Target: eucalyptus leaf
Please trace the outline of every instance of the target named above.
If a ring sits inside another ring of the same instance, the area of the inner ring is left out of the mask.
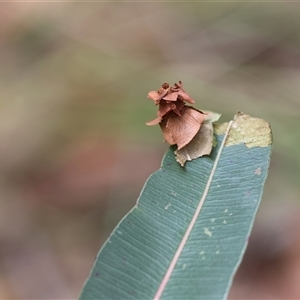
[[[272,139],[269,124],[263,120],[238,113],[232,121],[215,127],[216,142],[211,154],[188,162],[182,168],[176,161],[174,155],[175,146],[171,146],[164,157],[161,168],[149,177],[139,197],[137,204],[117,226],[98,254],[90,275],[82,291],[79,299],[226,299],[235,273],[241,261],[261,198],[268,171]]]

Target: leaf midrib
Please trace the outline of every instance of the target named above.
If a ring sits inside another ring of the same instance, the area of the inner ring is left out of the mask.
[[[159,300],[170,278],[178,260],[182,252],[190,234],[198,218],[206,198],[212,181],[214,175],[223,149],[227,138],[229,133],[232,126],[233,121],[230,121],[227,128],[223,139],[219,149],[214,163],[208,179],[202,196],[197,207],[189,225],[179,245],[169,266],[154,297],[155,300]]]

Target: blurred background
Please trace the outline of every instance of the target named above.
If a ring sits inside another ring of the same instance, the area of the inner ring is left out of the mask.
[[[222,121],[231,120],[237,110],[268,120],[271,124],[274,136],[274,146],[270,171],[261,206],[244,260],[235,278],[229,299],[283,299],[300,298],[300,184],[300,96],[300,3],[154,3],[65,3],[0,3],[0,259],[0,299],[69,299],[77,297],[91,268],[97,252],[116,224],[133,207],[147,177],[160,166],[161,159],[167,147],[158,126],[148,127],[144,123],[156,117],[156,108],[146,96],[148,91],[159,88],[163,82],[183,81],[184,87],[196,101],[196,108],[222,112]]]

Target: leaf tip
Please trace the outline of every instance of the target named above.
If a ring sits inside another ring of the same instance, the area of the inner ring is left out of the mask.
[[[264,119],[251,117],[250,115],[245,114],[242,112],[237,112],[233,121],[232,127],[229,134],[225,145],[228,146],[237,144],[244,143],[246,147],[250,148],[255,147],[266,147],[272,144],[272,136],[270,124],[266,121]]]

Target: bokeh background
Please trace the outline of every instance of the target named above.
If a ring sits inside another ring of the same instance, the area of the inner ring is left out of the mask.
[[[166,147],[158,126],[148,127],[144,124],[155,117],[156,111],[152,101],[146,98],[148,91],[159,88],[164,81],[172,83],[182,80],[185,88],[196,101],[196,108],[222,112],[222,121],[231,120],[237,110],[268,120],[272,126],[274,137],[274,148],[269,176],[261,206],[243,263],[236,276],[230,295],[230,299],[283,299],[300,298],[300,196],[300,3],[245,3],[241,2],[213,3],[140,2],[58,3],[0,3],[0,292],[0,299],[76,299],[100,247],[119,220],[132,208],[147,177],[158,168]]]

